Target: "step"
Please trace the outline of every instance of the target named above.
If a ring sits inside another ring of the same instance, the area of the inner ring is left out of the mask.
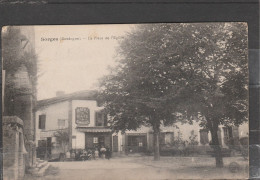
[[[45,171],[49,168],[50,164],[48,164],[46,165],[39,170],[35,175],[38,177],[44,176]]]
[[[37,167],[40,168],[41,168],[47,165],[48,163],[49,162],[45,161],[41,163],[38,163]]]
[[[46,161],[44,160],[37,160],[38,163],[42,163]]]
[[[29,174],[34,175],[39,171],[39,168],[38,167],[35,167],[31,168],[27,170]]]

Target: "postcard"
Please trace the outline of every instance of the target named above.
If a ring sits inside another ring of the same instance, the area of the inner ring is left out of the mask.
[[[2,30],[3,78],[2,100],[3,124],[3,179],[101,179],[105,180],[184,179],[249,179],[249,147],[248,66],[248,25],[243,22],[213,22],[211,23],[166,23],[132,24],[80,25],[5,26]]]

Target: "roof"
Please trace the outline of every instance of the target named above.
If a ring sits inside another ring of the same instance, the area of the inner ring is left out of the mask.
[[[66,101],[73,100],[96,100],[97,98],[97,91],[93,90],[90,90],[86,91],[81,91],[69,94],[65,94],[60,96],[47,99],[37,101],[36,109],[37,109],[50,105]]]

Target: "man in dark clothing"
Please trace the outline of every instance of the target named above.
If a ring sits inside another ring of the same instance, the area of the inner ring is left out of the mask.
[[[110,148],[106,148],[105,157],[109,160],[111,157],[111,153]]]

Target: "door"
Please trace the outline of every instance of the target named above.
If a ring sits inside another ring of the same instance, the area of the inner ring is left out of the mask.
[[[46,152],[46,143],[47,145],[46,140],[38,140],[37,156],[38,158],[43,159],[44,159]]]
[[[144,152],[146,148],[146,136],[128,136],[128,151],[131,152]]]
[[[104,136],[99,136],[98,139],[99,147],[100,147],[104,146],[105,148],[105,140]]]
[[[113,152],[118,152],[118,136],[113,136]]]
[[[47,158],[50,158],[51,156],[52,142],[52,138],[51,137],[47,137],[47,150],[46,148],[47,152]]]
[[[92,134],[90,133],[85,133],[85,149],[93,148],[93,144],[94,138]]]

